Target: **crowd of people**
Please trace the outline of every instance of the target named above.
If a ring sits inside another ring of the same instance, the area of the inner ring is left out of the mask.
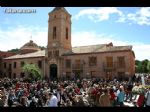
[[[50,81],[42,80],[30,82],[28,82],[22,79],[17,79],[1,78],[0,81],[0,106],[3,107],[80,107],[120,107],[125,106],[123,102],[128,101],[132,102],[133,99],[132,88],[141,84],[141,82],[139,81],[120,81],[116,79],[107,81],[95,78],[96,79],[86,79],[66,80],[62,80]],[[150,106],[150,89],[148,89],[143,93],[144,97],[140,96],[137,102],[135,102],[135,106],[139,107]]]

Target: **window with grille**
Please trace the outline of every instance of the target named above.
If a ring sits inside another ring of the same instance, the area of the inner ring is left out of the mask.
[[[77,69],[81,69],[82,68],[81,61],[82,60],[78,59],[74,61],[76,62],[75,63],[74,67]]]
[[[20,78],[24,78],[25,76],[26,75],[22,72],[21,71]]]
[[[71,68],[71,60],[70,59],[66,59],[66,68]]]
[[[89,66],[96,66],[97,64],[97,57],[89,57]]]
[[[78,65],[80,65],[80,60],[75,60],[75,64]]]
[[[90,73],[92,78],[96,77],[96,71],[91,71]]]
[[[71,78],[71,72],[66,72],[66,76],[68,79]]]
[[[14,68],[16,68],[17,64],[18,63],[14,62]]]
[[[123,56],[119,57],[118,58],[118,67],[120,68],[124,68],[125,66],[125,57]]]
[[[107,67],[113,67],[113,57],[106,57],[107,65]]]
[[[16,78],[16,73],[14,73],[13,76],[13,78]]]
[[[6,61],[4,64],[4,68],[6,68]]]
[[[9,64],[9,70],[13,69],[12,68],[12,64]]]
[[[41,68],[42,68],[42,61],[38,61],[38,67]]]
[[[21,61],[21,67],[23,67],[25,63],[23,62],[25,61]]]
[[[56,57],[60,56],[59,55],[59,50],[58,50],[54,51],[55,58]]]

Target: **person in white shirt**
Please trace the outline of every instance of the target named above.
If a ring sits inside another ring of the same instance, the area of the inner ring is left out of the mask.
[[[150,107],[150,87],[149,89],[145,95],[146,101],[146,107]]]
[[[60,89],[57,89],[57,93],[56,91],[58,102],[58,106],[60,106],[61,102],[61,96]]]
[[[47,107],[58,107],[58,100],[56,96],[52,93],[50,91],[49,96],[49,98],[47,102]]]

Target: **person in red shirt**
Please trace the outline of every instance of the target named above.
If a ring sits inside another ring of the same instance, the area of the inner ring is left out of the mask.
[[[78,94],[80,93],[80,90],[77,86],[75,89],[75,93]]]
[[[29,93],[25,87],[24,90],[24,94],[23,95],[27,97],[29,96]]]
[[[20,83],[18,81],[16,84],[15,91],[15,93],[18,89],[19,87],[20,89]]]
[[[144,103],[145,97],[143,93],[141,93],[138,99],[136,104],[138,108],[139,107],[143,107],[144,105]]]
[[[109,91],[110,97],[111,95],[110,100],[111,104],[114,108],[115,104],[115,100],[116,96],[113,90],[113,88],[110,88]]]

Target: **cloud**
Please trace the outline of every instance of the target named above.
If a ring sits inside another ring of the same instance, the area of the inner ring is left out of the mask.
[[[136,59],[142,60],[147,59],[149,59],[150,61],[150,54],[149,50],[150,48],[150,44],[146,44],[143,43],[139,44],[133,44],[134,48],[133,46],[133,49],[135,53]]]
[[[127,17],[128,20],[131,21],[136,24],[141,25],[150,25],[150,8],[142,8],[135,13],[136,14],[132,13],[128,14]]]
[[[87,17],[95,22],[97,22],[107,20],[109,19],[111,14],[116,14],[120,16],[122,15],[122,12],[117,9],[119,8],[113,7],[101,7],[103,8],[99,8],[97,9],[93,8],[81,10],[78,14],[73,17],[73,18],[78,20],[79,18],[83,16],[87,16]]]
[[[15,27],[11,27],[6,30],[2,30],[0,27],[0,50],[6,51],[11,49],[18,48],[22,47],[25,43],[29,42],[31,36],[32,36],[32,40],[39,45],[44,46],[48,46],[46,45],[47,43],[47,30],[46,32],[45,28],[41,28],[37,26],[25,26],[19,25]]]
[[[135,54],[135,59],[141,60],[148,59],[150,60],[150,52],[148,52],[150,48],[150,44],[146,44],[139,42],[132,42],[124,41],[116,39],[115,40],[115,35],[102,34],[98,34],[94,32],[90,31],[89,32],[83,31],[81,32],[74,32],[72,36],[72,45],[73,47],[76,46],[92,45],[97,44],[107,44],[111,42],[112,42],[114,46],[120,46],[131,45],[133,46],[133,50]]]
[[[126,45],[126,42],[120,41],[116,41],[115,36],[115,35],[102,34],[98,34],[94,32],[91,31],[87,32],[88,31],[84,31],[80,32],[77,32],[73,33],[72,38],[72,45],[73,47],[76,46],[92,45],[97,44],[107,44],[111,42],[115,43],[114,44],[120,45],[124,44],[122,45]]]
[[[94,22],[98,22],[105,21],[111,19],[112,16],[111,15],[115,14],[116,16],[116,20],[113,22],[128,23],[130,26],[130,24],[145,25],[150,25],[150,7],[143,7],[138,9],[134,12],[131,13],[131,10],[130,12],[121,11],[121,8],[117,9],[119,8],[113,7],[104,7],[100,8],[91,8],[82,10],[72,18],[77,20],[81,17],[87,17]],[[129,10],[128,11],[131,9],[129,7]]]
[[[32,36],[32,40],[36,43],[41,46],[47,46],[47,37],[48,39],[47,32],[47,28],[42,28],[39,26],[23,26],[19,25],[14,28],[9,28],[6,30],[2,30],[0,27],[0,50],[5,51],[12,49],[18,48],[22,47],[25,43],[29,42],[31,36]],[[145,59],[149,59],[150,61],[150,52],[148,52],[150,48],[150,44],[139,43],[124,41],[116,39],[116,35],[103,34],[99,34],[95,32],[91,31],[82,31],[78,32],[73,32],[72,35],[72,46],[82,46],[86,45],[103,44],[107,44],[111,42],[116,46],[133,45],[133,49],[135,53],[136,59],[141,60]]]
[[[130,24],[146,25],[150,25],[150,7],[145,7],[138,9],[136,12],[132,13],[122,14],[118,20],[117,22],[126,22]]]

